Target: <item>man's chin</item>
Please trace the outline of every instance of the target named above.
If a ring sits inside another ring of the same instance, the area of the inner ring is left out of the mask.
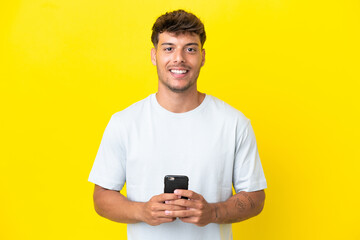
[[[175,93],[183,93],[187,91],[196,85],[196,81],[193,82],[191,81],[184,83],[186,82],[181,82],[184,84],[182,84],[179,82],[178,82],[174,84],[170,84],[175,82],[168,81],[170,82],[161,80],[160,79],[159,83],[171,91]]]
[[[182,87],[175,87],[167,85],[167,88],[173,92],[177,93],[181,93],[186,92],[189,88],[190,90],[191,85],[187,85]]]

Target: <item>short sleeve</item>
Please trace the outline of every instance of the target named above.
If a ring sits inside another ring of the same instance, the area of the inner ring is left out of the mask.
[[[107,189],[120,191],[125,183],[126,175],[125,153],[122,139],[123,137],[121,133],[120,128],[119,120],[113,115],[108,124],[105,130],[92,168],[89,176],[88,181]]]
[[[236,193],[243,191],[251,192],[260,190],[265,189],[267,185],[263,170],[260,159],[254,132],[249,120],[248,121],[244,129],[237,125],[235,158],[233,173],[233,183]]]

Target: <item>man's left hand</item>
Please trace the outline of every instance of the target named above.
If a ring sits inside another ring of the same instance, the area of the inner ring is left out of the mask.
[[[186,207],[186,210],[169,211],[165,211],[165,214],[172,217],[178,217],[182,221],[188,223],[192,223],[198,226],[204,226],[212,222],[215,212],[214,207],[205,200],[203,196],[199,194],[189,190],[183,190],[177,189],[174,193],[179,196],[186,197],[189,199],[180,199],[168,201],[165,202],[166,204],[175,205]]]

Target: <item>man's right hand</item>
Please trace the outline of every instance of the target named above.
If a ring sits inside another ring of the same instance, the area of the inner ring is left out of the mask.
[[[165,214],[166,210],[170,211],[185,210],[186,208],[179,206],[173,205],[169,205],[165,204],[165,201],[176,200],[180,198],[180,197],[174,194],[170,193],[162,193],[164,194],[157,195],[151,198],[148,202],[144,203],[143,207],[142,216],[142,221],[145,222],[150,225],[154,226],[159,225],[163,223],[171,222],[175,221],[176,218],[166,215]]]

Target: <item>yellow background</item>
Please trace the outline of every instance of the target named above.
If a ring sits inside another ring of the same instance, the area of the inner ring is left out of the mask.
[[[114,223],[96,215],[92,203],[93,184],[86,182],[104,130],[112,114],[157,91],[157,71],[150,61],[151,27],[157,17],[167,11],[182,8],[196,13],[205,23],[208,38],[205,44],[206,62],[199,77],[199,89],[223,100],[240,110],[252,121],[268,185],[265,209],[258,217],[233,225],[235,239],[359,239],[359,152],[360,17],[360,2],[356,0],[304,0],[300,1],[272,0],[210,1],[202,0],[164,1],[156,0],[148,1],[31,0],[2,2],[0,9],[0,100],[1,104],[0,221],[0,239],[126,239],[126,225]]]

